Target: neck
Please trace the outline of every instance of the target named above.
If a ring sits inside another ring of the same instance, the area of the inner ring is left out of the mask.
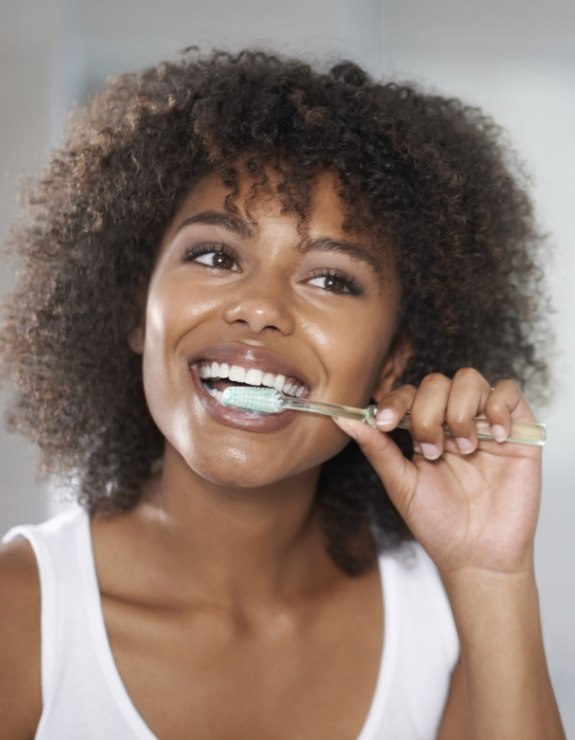
[[[305,591],[333,574],[334,567],[325,550],[325,540],[318,521],[315,497],[319,468],[314,469],[261,488],[238,488],[218,485],[195,475],[176,452],[167,449],[162,473],[149,484],[142,511],[159,526],[163,552],[169,557],[171,572],[188,573],[191,579],[180,579],[180,583],[191,582],[194,591],[211,600],[236,604],[282,598]]]

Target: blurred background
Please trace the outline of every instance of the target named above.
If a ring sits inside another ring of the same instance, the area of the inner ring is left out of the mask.
[[[417,81],[444,94],[457,96],[486,110],[505,128],[532,177],[532,191],[541,224],[549,236],[549,284],[555,308],[553,319],[557,336],[554,400],[539,415],[548,423],[548,443],[545,450],[544,493],[536,553],[546,643],[552,675],[568,736],[575,738],[575,407],[575,196],[575,4],[570,0],[329,0],[235,0],[97,0],[2,0],[0,7],[0,240],[18,213],[17,196],[22,182],[46,162],[50,148],[57,145],[66,110],[113,74],[170,57],[188,45],[236,50],[250,44],[314,58],[350,56],[377,75]],[[26,443],[0,430],[0,534],[16,523],[40,521],[58,508],[53,492],[34,476],[35,452]],[[0,293],[11,288],[10,266],[0,263]]]

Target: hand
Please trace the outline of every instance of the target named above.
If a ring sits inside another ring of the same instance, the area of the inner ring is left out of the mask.
[[[418,541],[422,544],[441,572],[452,575],[470,568],[508,574],[532,570],[532,550],[539,505],[541,482],[541,448],[498,441],[477,441],[473,420],[474,416],[485,416],[498,440],[504,440],[509,432],[511,420],[533,421],[534,417],[525,399],[514,381],[503,380],[493,389],[476,370],[459,370],[453,380],[438,374],[426,376],[419,387],[403,386],[390,392],[378,400],[377,430],[361,422],[338,419],[336,423],[356,440],[380,477],[390,497]],[[411,414],[415,454],[412,461],[406,459],[388,435],[408,410]],[[445,437],[443,430],[444,423],[449,427],[452,436]]]

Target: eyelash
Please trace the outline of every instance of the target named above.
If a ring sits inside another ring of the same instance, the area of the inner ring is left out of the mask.
[[[328,292],[344,295],[358,296],[362,294],[363,290],[359,283],[353,278],[345,273],[333,268],[318,268],[312,272],[312,275],[309,281],[319,278],[332,279],[339,282],[339,284],[343,286],[344,290],[334,290],[326,287],[322,289]],[[237,264],[237,256],[234,251],[224,243],[203,243],[187,248],[183,256],[183,262],[195,262],[199,257],[213,253],[215,255],[222,255]],[[214,265],[205,265],[214,269],[231,269],[225,267]]]
[[[345,290],[329,290],[328,288],[324,288],[324,290],[338,294],[344,294],[355,296],[359,296],[363,293],[363,289],[355,279],[345,273],[332,268],[321,268],[314,271],[312,275],[312,279],[319,278],[333,279],[336,280],[345,287]]]
[[[213,253],[215,255],[223,255],[237,264],[237,258],[235,252],[225,244],[219,243],[203,243],[201,244],[195,245],[185,250],[183,257],[183,261],[186,262],[197,261],[198,257],[199,257]],[[205,265],[214,269],[230,269],[215,265]]]

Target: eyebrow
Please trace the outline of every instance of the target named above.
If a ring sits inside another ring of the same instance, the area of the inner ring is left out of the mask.
[[[197,223],[223,227],[240,235],[246,237],[252,235],[252,230],[247,222],[235,215],[230,213],[212,210],[208,210],[199,213],[187,218],[180,223],[175,233],[177,233],[187,226],[193,224]]]
[[[356,242],[325,237],[311,238],[303,238],[298,247],[303,253],[325,251],[346,254],[353,258],[367,263],[373,270],[378,278],[383,279],[384,271],[381,260],[376,255],[374,250]],[[186,218],[177,228],[176,234],[189,225],[198,223],[223,227],[244,237],[250,237],[253,233],[253,229],[245,220],[231,213],[214,210],[207,210]]]

